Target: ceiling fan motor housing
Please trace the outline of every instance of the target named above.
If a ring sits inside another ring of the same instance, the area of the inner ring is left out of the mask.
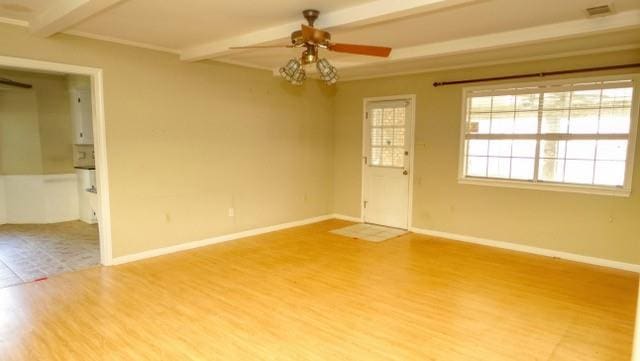
[[[309,26],[313,27],[315,22],[319,16],[320,12],[317,10],[311,9],[307,9],[302,12],[302,13],[305,18],[308,22]]]
[[[304,44],[305,40],[302,34],[302,31],[298,30],[291,33],[291,41],[294,46],[299,46]],[[323,35],[321,39],[317,39],[319,40],[316,45],[319,45],[325,48],[331,39],[330,33],[326,32],[323,32],[322,35]]]
[[[307,44],[319,45],[323,47],[326,47],[331,39],[330,33],[323,31],[315,30],[312,41],[308,37],[306,40],[301,30],[296,31],[292,32],[291,37],[291,41],[294,46],[300,46],[306,43]],[[318,17],[320,13],[318,10],[308,9],[302,12],[303,15],[308,22],[308,26],[313,28],[314,24]]]

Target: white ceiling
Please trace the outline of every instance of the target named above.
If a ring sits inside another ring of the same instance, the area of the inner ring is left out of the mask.
[[[77,25],[75,29],[84,32],[126,39],[172,49],[180,49],[254,31],[288,22],[301,20],[301,2],[289,0],[249,1],[222,1],[200,0],[177,1],[139,0],[124,1],[100,14]],[[341,7],[366,2],[366,0],[313,0],[304,5],[311,7],[321,7],[327,11],[331,11]]]
[[[570,52],[616,48],[640,48],[640,1],[636,0],[416,0],[409,1],[389,0],[312,0],[229,1],[195,0],[171,1],[145,0],[0,0],[0,20],[30,27],[33,33],[48,36],[58,31],[174,52],[187,61],[209,59],[267,69],[277,68],[301,51],[293,49],[266,49],[243,51],[227,51],[230,45],[276,44],[287,43],[287,34],[304,21],[299,12],[306,8],[316,8],[322,11],[318,24],[331,31],[333,41],[387,46],[395,48],[390,59],[384,59],[338,54],[326,54],[346,77],[363,77],[485,62],[493,62],[526,57],[544,57]],[[605,17],[587,18],[584,8],[607,3],[613,4],[614,14]]]
[[[462,38],[476,35],[502,32],[511,30],[586,18],[583,10],[600,2],[591,0],[491,0],[489,1],[480,1],[432,13],[421,14],[388,22],[382,23],[341,31],[335,34],[335,41],[354,42],[379,43],[386,46],[403,47]],[[640,0],[615,0],[617,12],[640,8]]]
[[[47,2],[46,0],[30,0],[12,1],[8,1],[2,0],[0,3],[0,16],[12,19],[25,20],[29,20],[37,13],[44,10],[46,8]]]

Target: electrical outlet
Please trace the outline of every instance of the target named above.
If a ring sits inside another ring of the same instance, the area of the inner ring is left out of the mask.
[[[229,208],[228,211],[228,215],[229,217],[233,217],[235,216],[235,212],[234,208]]]

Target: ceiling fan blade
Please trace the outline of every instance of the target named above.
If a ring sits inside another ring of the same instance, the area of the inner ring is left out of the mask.
[[[328,46],[329,50],[337,52],[354,54],[374,56],[383,57],[388,57],[393,48],[376,46],[364,45],[351,44],[339,43],[333,43]]]
[[[302,32],[302,36],[305,42],[323,43],[330,39],[330,33],[325,31],[314,28],[307,25],[301,24]]]
[[[229,49],[235,50],[236,49],[255,49],[274,48],[293,48],[296,46],[292,45],[288,44],[289,45],[266,45],[248,46],[230,47]]]

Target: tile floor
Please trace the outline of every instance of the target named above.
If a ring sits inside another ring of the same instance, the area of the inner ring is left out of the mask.
[[[83,269],[99,265],[99,239],[97,225],[92,225],[79,221],[49,224],[11,225],[0,225],[0,288],[31,281],[61,273]]]
[[[407,231],[400,229],[386,227],[377,225],[360,223],[331,231],[332,233],[348,237],[360,239],[375,242],[379,242],[405,234]]]

